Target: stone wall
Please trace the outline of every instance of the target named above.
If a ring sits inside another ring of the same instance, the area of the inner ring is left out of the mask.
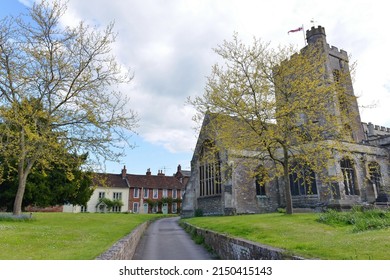
[[[109,249],[105,252],[96,258],[96,260],[131,260],[135,252],[135,250],[144,232],[152,221],[147,221],[136,228],[129,234],[117,242]]]
[[[302,260],[303,258],[289,254],[289,253],[282,249],[276,248],[258,243],[238,238],[230,237],[226,235],[217,233],[209,230],[201,229],[187,223],[183,222],[181,224],[186,230],[204,238],[204,243],[212,249],[221,259],[228,260]]]

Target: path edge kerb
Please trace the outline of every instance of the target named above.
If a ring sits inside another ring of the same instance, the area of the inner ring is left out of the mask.
[[[138,226],[134,229],[127,235],[115,243],[106,251],[94,259],[96,260],[131,260],[135,253],[135,251],[141,238],[145,231],[148,227],[154,220],[150,220],[145,222]]]
[[[304,258],[292,254],[283,249],[273,247],[259,243],[247,240],[241,238],[233,237],[206,229],[200,228],[183,221],[182,220],[179,224],[188,232],[192,235],[202,236],[204,244],[205,244],[212,249],[214,253],[218,255],[220,259],[229,260],[304,260]]]

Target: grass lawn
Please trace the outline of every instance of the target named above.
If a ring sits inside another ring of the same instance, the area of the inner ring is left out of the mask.
[[[250,215],[219,217],[201,217],[186,219],[184,221],[199,227],[261,243],[284,249],[297,255],[308,258],[333,260],[358,259],[390,260],[390,228],[375,230],[370,230],[354,233],[351,225],[347,225],[333,226],[317,222],[318,214],[311,213],[287,215],[280,213],[274,213],[270,214]]]
[[[28,221],[0,221],[0,260],[69,260],[88,260],[93,259],[105,251],[114,243],[132,231],[135,227],[148,220],[163,216],[162,215],[144,214],[126,214],[68,213],[33,213],[34,220]]]

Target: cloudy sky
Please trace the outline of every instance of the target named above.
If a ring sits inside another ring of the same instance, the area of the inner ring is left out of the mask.
[[[361,109],[362,121],[390,127],[390,116],[388,112],[390,103],[390,61],[389,57],[390,41],[388,30],[390,23],[386,1],[378,0],[365,1],[357,0],[346,1],[288,0],[79,0],[69,0],[67,13],[64,19],[66,23],[73,24],[82,20],[93,26],[103,27],[113,20],[118,36],[114,51],[119,61],[125,66],[131,68],[135,75],[133,82],[122,90],[132,98],[129,106],[137,112],[140,118],[138,134],[133,136],[131,140],[137,147],[127,151],[127,156],[119,163],[107,163],[106,172],[118,173],[125,164],[129,173],[142,174],[150,167],[153,174],[162,169],[169,175],[174,173],[178,164],[184,169],[189,169],[192,153],[197,137],[192,119],[195,110],[185,103],[189,96],[201,95],[205,86],[206,77],[210,74],[211,67],[218,59],[212,49],[225,40],[230,40],[234,32],[238,33],[240,38],[250,43],[253,37],[259,38],[274,45],[282,45],[293,44],[300,48],[304,46],[303,32],[286,34],[290,30],[303,26],[308,30],[313,24],[325,27],[328,43],[347,51],[357,63],[357,70],[354,87]],[[18,14],[34,1],[28,0],[1,0],[0,17],[10,14]]]

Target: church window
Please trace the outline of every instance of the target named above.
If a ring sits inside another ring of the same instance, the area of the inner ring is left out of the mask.
[[[260,166],[257,170],[257,174],[255,178],[256,195],[259,196],[266,196],[265,181],[265,176],[266,174],[263,166]]]
[[[308,166],[304,166],[293,164],[291,170],[289,177],[290,181],[290,187],[292,196],[317,195],[317,188],[314,171]]]
[[[355,171],[352,163],[350,159],[343,158],[340,162],[340,165],[343,176],[344,181],[345,193],[347,195],[357,195],[360,193],[359,192],[357,188],[355,176]]]
[[[369,173],[371,182],[375,185],[377,192],[378,194],[381,188],[381,176],[380,167],[378,163],[376,162],[370,162],[368,165],[369,169]]]
[[[201,153],[201,157],[199,169],[199,174],[200,188],[199,192],[200,196],[208,196],[217,195],[221,193],[221,174],[220,165],[221,163],[219,159],[218,153],[214,151],[213,146],[209,143],[205,143]]]

